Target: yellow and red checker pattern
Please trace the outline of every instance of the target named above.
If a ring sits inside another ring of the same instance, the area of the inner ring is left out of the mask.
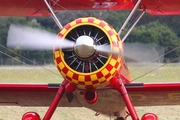
[[[109,57],[107,61],[104,65],[104,66],[100,68],[100,69],[93,72],[88,73],[84,73],[76,71],[69,67],[65,61],[63,55],[64,57],[62,50],[60,49],[55,49],[54,52],[54,60],[57,67],[62,76],[67,80],[72,83],[80,86],[86,88],[93,88],[98,86],[102,84],[111,80],[115,74],[119,72],[121,65],[121,57],[116,55],[109,55]],[[91,25],[96,27],[103,31],[107,36],[109,40],[111,45],[111,49],[112,49],[115,51],[122,51],[122,46],[119,37],[114,29],[108,24],[104,21],[91,17],[87,17],[85,18],[80,18],[75,20],[68,24],[59,32],[58,37],[64,39],[69,32],[73,29],[79,26],[86,25]]]

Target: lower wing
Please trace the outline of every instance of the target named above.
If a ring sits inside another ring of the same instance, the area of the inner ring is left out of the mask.
[[[30,106],[49,106],[55,95],[59,87],[59,84],[17,84],[5,83],[1,83],[0,86],[0,105],[9,105]],[[157,106],[164,105],[179,105],[180,103],[180,83],[130,83],[132,84],[127,84],[125,85],[127,89],[129,95],[132,101],[135,106],[150,106],[159,105]],[[103,89],[98,89],[97,92],[99,96],[99,101],[109,102],[114,100],[116,102],[123,103],[123,101],[120,95],[119,96],[119,92],[111,88],[108,87]],[[84,90],[78,89],[74,92],[74,97],[73,101],[69,104],[68,99],[64,96],[59,106],[70,107],[77,107],[86,106],[85,102],[83,102],[83,97],[82,95]],[[98,101],[97,104],[99,103]]]

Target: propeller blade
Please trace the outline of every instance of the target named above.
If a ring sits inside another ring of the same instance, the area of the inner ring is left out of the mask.
[[[97,52],[107,53],[108,54],[112,54],[116,55],[121,56],[123,55],[121,51],[117,51],[110,48],[112,47],[109,45],[97,45],[95,48]]]
[[[116,55],[123,56],[129,61],[136,62],[155,62],[162,63],[164,59],[163,55],[165,51],[164,52],[164,48],[159,46],[157,47],[152,46],[152,45],[140,43],[125,43],[124,48],[124,53],[123,53],[120,51],[113,50],[110,45],[97,45],[95,49],[96,49],[97,52],[107,53],[108,54],[112,54]]]
[[[136,63],[137,62],[138,62],[142,63],[140,62],[149,63],[147,62],[151,63],[153,62],[162,63],[164,60],[164,55],[165,51],[163,47],[159,46],[155,47],[149,44],[141,43],[125,43],[124,46],[124,56],[128,59],[133,62],[134,59]]]
[[[57,38],[57,35],[53,33],[43,30],[35,28],[33,28],[17,25],[11,25],[9,30],[8,32],[7,43],[7,47],[14,48],[19,48],[23,50],[52,50],[54,47],[59,48],[72,48],[74,46],[74,42],[64,39]]]

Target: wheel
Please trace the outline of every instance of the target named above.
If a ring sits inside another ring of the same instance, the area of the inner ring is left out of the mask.
[[[147,113],[143,115],[141,119],[142,120],[158,120],[158,118],[156,114],[152,113]]]
[[[22,120],[40,120],[40,116],[35,112],[27,112],[23,115]]]

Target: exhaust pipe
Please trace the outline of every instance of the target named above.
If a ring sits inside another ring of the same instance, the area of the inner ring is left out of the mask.
[[[84,97],[84,99],[87,103],[92,104],[96,102],[98,98],[98,95],[96,91],[92,90],[86,90],[83,95]]]

